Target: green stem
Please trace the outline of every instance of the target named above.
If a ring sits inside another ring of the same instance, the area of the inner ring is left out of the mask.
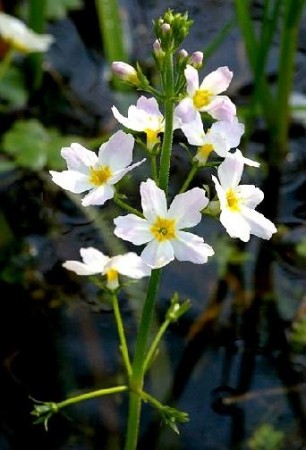
[[[147,372],[148,368],[149,368],[154,357],[156,353],[156,351],[160,342],[170,323],[171,323],[170,320],[166,319],[159,329],[150,347],[145,360],[144,365],[144,371]]]
[[[115,204],[124,210],[125,210],[142,218],[143,218],[143,215],[136,209],[132,207],[121,199],[116,195],[115,194],[113,201],[114,199]]]
[[[125,450],[136,450],[138,439],[141,408],[141,399],[137,393],[141,391],[144,383],[146,353],[147,349],[147,343],[150,330],[158,287],[161,273],[161,269],[157,269],[152,271],[138,332],[134,359],[132,367],[132,374],[130,378],[130,389],[131,387],[129,406],[129,410]],[[163,142],[161,152],[159,171],[159,186],[167,195],[168,187],[173,136],[174,91],[173,59],[173,55],[169,50],[165,54],[165,71],[163,79],[165,96],[164,105],[165,127]]]
[[[132,371],[132,369],[129,356],[128,348],[126,340],[124,328],[122,319],[119,307],[118,298],[117,296],[113,291],[112,296],[112,301],[115,319],[116,321],[118,332],[120,343],[120,348],[125,366],[126,368],[127,374],[130,378]]]
[[[198,166],[197,164],[193,164],[189,173],[179,193],[184,193],[189,186],[194,177],[198,170]]]
[[[45,31],[46,19],[47,0],[29,0],[29,26],[37,33],[42,33]],[[32,72],[33,76],[32,83],[32,88],[37,91],[41,86],[43,78],[43,65],[42,67],[44,55],[41,53],[30,54],[28,57]]]
[[[152,271],[151,277],[149,283],[146,299],[142,314],[137,337],[135,355],[132,369],[132,374],[130,378],[130,384],[131,388],[130,397],[127,435],[125,449],[128,450],[135,450],[137,445],[139,429],[139,425],[141,409],[141,399],[137,393],[138,391],[142,390],[144,378],[144,367],[145,355],[147,347],[147,342],[153,315],[156,296],[160,278],[160,269]]]
[[[171,155],[173,138],[173,125],[174,103],[173,97],[174,95],[173,89],[174,89],[173,60],[173,54],[169,51],[165,53],[165,72],[164,83],[165,95],[164,108],[165,126],[164,137],[161,152],[160,164],[159,179],[159,186],[167,195],[168,187]]]
[[[152,154],[151,157],[151,171],[152,177],[155,182],[157,182],[158,178],[157,169],[156,158],[156,154]]]
[[[120,386],[118,386],[110,388],[102,389],[83,394],[69,398],[61,402],[55,404],[57,409],[58,410],[73,404],[81,402],[87,400],[107,395],[119,393],[124,392],[129,390],[128,386],[124,385]]]
[[[149,403],[158,410],[162,410],[164,407],[165,406],[154,397],[146,392],[142,390],[141,390],[137,392],[137,395],[144,401]]]
[[[278,79],[276,99],[276,108],[275,127],[273,135],[276,136],[276,142],[273,146],[270,164],[275,166],[279,166],[286,156],[288,149],[289,106],[289,97],[291,93],[295,59],[299,20],[301,19],[303,9],[305,2],[304,0],[298,0],[294,2],[287,0],[284,6],[284,15],[280,51],[278,74]]]
[[[11,64],[14,51],[12,48],[9,48],[6,53],[0,65],[0,80],[4,78],[6,74],[9,69]]]

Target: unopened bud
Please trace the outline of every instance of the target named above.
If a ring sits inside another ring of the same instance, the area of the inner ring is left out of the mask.
[[[189,56],[188,52],[184,49],[181,49],[179,52],[179,57],[180,59],[184,59],[188,57]]]
[[[170,24],[166,23],[164,23],[161,25],[161,29],[164,34],[165,32],[165,34],[170,32],[171,28]]]
[[[153,44],[153,49],[155,56],[159,58],[164,56],[164,51],[162,49],[161,44],[159,39],[156,39]]]
[[[113,73],[118,76],[121,80],[126,81],[132,84],[137,85],[139,81],[138,78],[137,72],[134,67],[124,62],[118,61],[114,61],[111,66]]]
[[[198,69],[202,67],[203,61],[203,52],[199,51],[196,51],[195,53],[194,51],[189,60],[189,64],[195,68]]]

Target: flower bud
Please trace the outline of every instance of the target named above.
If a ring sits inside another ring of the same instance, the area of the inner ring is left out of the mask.
[[[199,51],[195,51],[191,56],[188,63],[192,66],[197,69],[201,68],[203,63],[203,52]]]
[[[171,29],[171,28],[170,24],[166,23],[164,23],[161,25],[161,29],[164,34],[169,33]]]
[[[156,39],[153,44],[153,49],[154,53],[157,58],[164,57],[164,51],[162,49],[161,44],[159,39]]]
[[[179,52],[179,57],[180,59],[184,59],[188,57],[189,56],[188,52],[184,49],[181,49]]]
[[[139,81],[138,77],[137,72],[134,67],[124,62],[118,61],[114,61],[111,66],[112,68],[113,73],[118,76],[121,80],[126,81],[134,85],[138,85]]]

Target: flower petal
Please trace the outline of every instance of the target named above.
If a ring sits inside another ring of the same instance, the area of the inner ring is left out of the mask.
[[[238,194],[238,196],[242,199],[242,203],[244,207],[252,208],[253,209],[263,200],[264,196],[263,192],[258,188],[253,185],[241,185],[235,190]]]
[[[75,171],[71,170],[66,170],[61,172],[53,171],[49,171],[52,177],[52,181],[63,189],[64,189],[77,194],[88,190],[93,187],[89,181],[88,175]]]
[[[83,262],[76,261],[70,260],[63,263],[63,267],[69,270],[73,271],[79,275],[91,275],[99,273],[103,273],[105,266],[108,262],[111,259],[98,250],[92,247],[87,248],[81,248],[80,252]]]
[[[224,189],[230,188],[234,188],[239,185],[242,176],[244,165],[243,156],[237,152],[233,154],[229,153],[223,161],[218,168],[218,176],[221,184]]]
[[[194,108],[193,101],[190,97],[187,97],[182,100],[179,103],[174,110],[175,120],[176,125],[188,123],[193,121],[197,119],[198,120],[196,116],[198,115],[201,119],[200,113]]]
[[[222,209],[227,207],[227,203],[226,194],[225,190],[223,188],[216,177],[212,175],[212,178],[214,182],[216,191],[220,204],[220,208]]]
[[[220,215],[220,221],[225,228],[228,234],[233,238],[240,238],[244,242],[248,242],[250,238],[250,232],[251,234],[250,226],[247,220],[238,212],[234,212],[228,209],[223,209]]]
[[[132,252],[130,252],[123,255],[118,255],[112,258],[110,263],[112,268],[114,268],[117,272],[121,274],[135,279],[139,279],[146,276],[150,276],[151,270],[137,254]]]
[[[124,216],[120,216],[114,219],[115,226],[114,233],[117,237],[131,242],[135,245],[140,245],[148,242],[153,239],[153,235],[150,231],[150,225],[146,220],[139,217],[133,214],[129,214]]]
[[[233,117],[232,121],[218,121],[213,124],[210,130],[211,133],[215,132],[220,134],[224,137],[231,148],[236,148],[239,144],[242,136],[245,130],[245,125],[237,121],[237,117]]]
[[[89,248],[81,248],[80,251],[81,256],[84,263],[85,264],[92,267],[93,269],[96,268],[97,272],[103,272],[105,266],[108,262],[110,259],[109,257],[105,255],[100,251],[92,247],[87,247]]]
[[[140,186],[141,201],[144,217],[151,223],[153,223],[157,217],[165,217],[167,213],[167,205],[165,193],[162,189],[158,188],[156,184],[152,179],[148,179],[146,182],[142,182]]]
[[[97,271],[83,263],[79,261],[69,260],[62,264],[62,266],[68,270],[75,272],[77,275],[86,276],[93,275],[101,272],[102,271]]]
[[[93,189],[85,196],[84,197],[81,202],[84,207],[92,205],[97,205],[101,206],[102,205],[108,200],[114,197],[114,189],[111,185],[105,184],[103,185]]]
[[[174,252],[171,243],[167,240],[160,242],[156,240],[152,240],[154,241],[149,242],[140,255],[145,263],[146,264],[153,269],[164,267],[166,265],[174,259]]]
[[[66,161],[68,170],[78,171],[82,173],[88,173],[88,167],[95,166],[98,162],[98,158],[95,152],[89,150],[77,143],[73,143],[68,147],[63,147],[61,151],[61,155]]]
[[[130,134],[126,133],[119,129],[106,143],[102,144],[99,150],[99,164],[109,166],[112,171],[120,170],[126,167],[131,163],[133,154],[134,141],[134,137]]]
[[[148,98],[144,96],[140,96],[136,103],[137,109],[139,109],[147,113],[148,115],[155,116],[163,118],[163,117],[159,109],[159,106],[157,101],[154,97]]]
[[[236,114],[236,107],[232,101],[226,96],[216,96],[208,105],[204,107],[199,109],[199,111],[205,111],[209,113],[214,119],[222,121],[227,121],[231,122]]]
[[[205,136],[202,119],[200,114],[196,114],[194,120],[186,123],[183,123],[180,127],[182,131],[186,137],[190,145],[194,145],[199,146],[203,145],[203,141]]]
[[[198,264],[202,264],[207,262],[208,257],[213,255],[214,251],[211,246],[205,243],[204,242],[203,238],[189,232],[179,231],[177,234],[177,239],[172,241],[172,245],[174,250],[175,257],[180,261],[189,261]]]
[[[176,220],[177,229],[193,227],[201,221],[202,216],[200,211],[206,207],[208,203],[208,200],[204,191],[206,190],[196,187],[186,192],[177,195],[172,202],[167,215],[167,218],[172,218]]]
[[[241,212],[242,215],[247,222],[250,227],[250,232],[254,235],[264,239],[270,239],[273,233],[275,233],[277,230],[274,224],[262,214],[252,209],[248,208],[243,208]]]
[[[199,87],[199,77],[198,72],[195,68],[190,65],[187,65],[185,70],[184,72],[187,83],[187,91],[188,95],[192,97],[194,93]]]
[[[124,175],[132,170],[146,161],[145,157],[144,159],[125,168],[114,173],[108,182],[111,185],[116,183],[121,179],[122,179]]]
[[[114,105],[111,109],[115,118],[123,125],[127,128],[132,130],[139,131],[143,131],[142,121],[137,120],[137,115],[138,117],[139,113],[135,105],[131,105],[129,108],[128,113],[128,117],[123,116]],[[136,120],[135,118],[136,115]]]
[[[228,87],[231,81],[233,76],[233,72],[229,70],[230,69],[226,66],[220,67],[214,71],[208,74],[203,80],[200,86],[200,90],[207,90],[211,92],[216,95],[221,93],[225,91]]]

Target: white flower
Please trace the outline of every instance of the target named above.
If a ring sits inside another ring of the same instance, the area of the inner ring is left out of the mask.
[[[66,160],[68,169],[61,172],[50,171],[53,181],[62,188],[77,194],[89,191],[82,201],[82,206],[97,205],[102,205],[108,200],[114,197],[115,191],[113,185],[119,181],[124,175],[145,161],[145,159],[132,165],[131,165],[134,142],[133,136],[122,131],[118,131],[105,143],[102,144],[97,155],[95,152],[88,150],[78,143],[74,143],[69,147],[63,148],[61,152],[62,157]]]
[[[197,154],[194,159],[201,165],[205,165],[208,157],[213,150],[221,157],[225,158],[230,149],[238,146],[245,129],[244,125],[238,121],[237,117],[234,117],[231,122],[221,121],[215,122],[208,131],[207,133],[204,132],[202,119],[200,115],[197,115],[194,121],[187,123],[181,125],[181,128],[187,139],[189,144],[198,146]]]
[[[149,178],[146,182],[142,182],[140,188],[142,206],[144,219],[132,214],[117,217],[114,221],[116,227],[114,231],[115,235],[136,245],[148,244],[141,253],[142,258],[147,265],[153,268],[159,268],[165,266],[176,257],[179,261],[190,261],[194,263],[201,264],[207,262],[208,257],[213,255],[214,251],[209,245],[205,244],[203,238],[191,233],[182,230],[194,226],[200,222],[201,218],[201,211],[208,203],[204,190],[199,188],[194,188],[184,193],[177,195],[172,202],[168,211],[165,192],[157,187],[156,183]]]
[[[146,133],[147,139],[147,145],[148,149],[152,149],[155,144],[159,142],[158,134],[164,131],[164,118],[159,109],[158,103],[155,98],[148,98],[141,96],[135,105],[131,105],[128,109],[128,116],[126,117],[121,114],[115,106],[112,107],[112,111],[116,119],[127,128],[136,131]]]
[[[10,44],[14,48],[19,51],[24,53],[33,52],[44,52],[48,50],[50,46],[55,40],[53,36],[48,34],[38,34],[33,31],[29,28],[20,20],[10,15],[0,12],[0,34],[4,40]]]
[[[200,112],[206,112],[212,116],[215,119],[223,121],[231,121],[236,113],[236,108],[232,101],[226,95],[218,95],[227,89],[231,81],[233,74],[228,68],[227,66],[221,67],[207,75],[203,80],[201,84],[199,84],[199,75],[197,70],[189,64],[184,71],[187,83],[187,96],[178,105],[175,110],[176,117],[185,123],[188,122],[193,121]]]
[[[139,279],[150,275],[151,269],[145,265],[141,258],[133,252],[127,253],[123,255],[119,255],[112,257],[108,257],[98,250],[92,247],[87,248],[81,248],[80,251],[82,262],[73,260],[69,260],[63,263],[63,267],[74,272],[78,275],[85,276],[97,274],[106,275],[107,279],[107,287],[112,290],[115,289],[119,286],[118,274],[124,275],[134,279]]]
[[[220,217],[220,221],[230,236],[234,238],[239,238],[245,242],[249,241],[251,234],[264,239],[270,239],[273,233],[277,231],[275,225],[262,214],[254,210],[256,206],[263,200],[264,196],[263,192],[258,188],[252,185],[239,185],[242,175],[245,161],[240,151],[238,150],[233,154],[229,154],[218,168],[218,176],[219,180],[214,176],[212,176],[220,203],[221,212]]]

